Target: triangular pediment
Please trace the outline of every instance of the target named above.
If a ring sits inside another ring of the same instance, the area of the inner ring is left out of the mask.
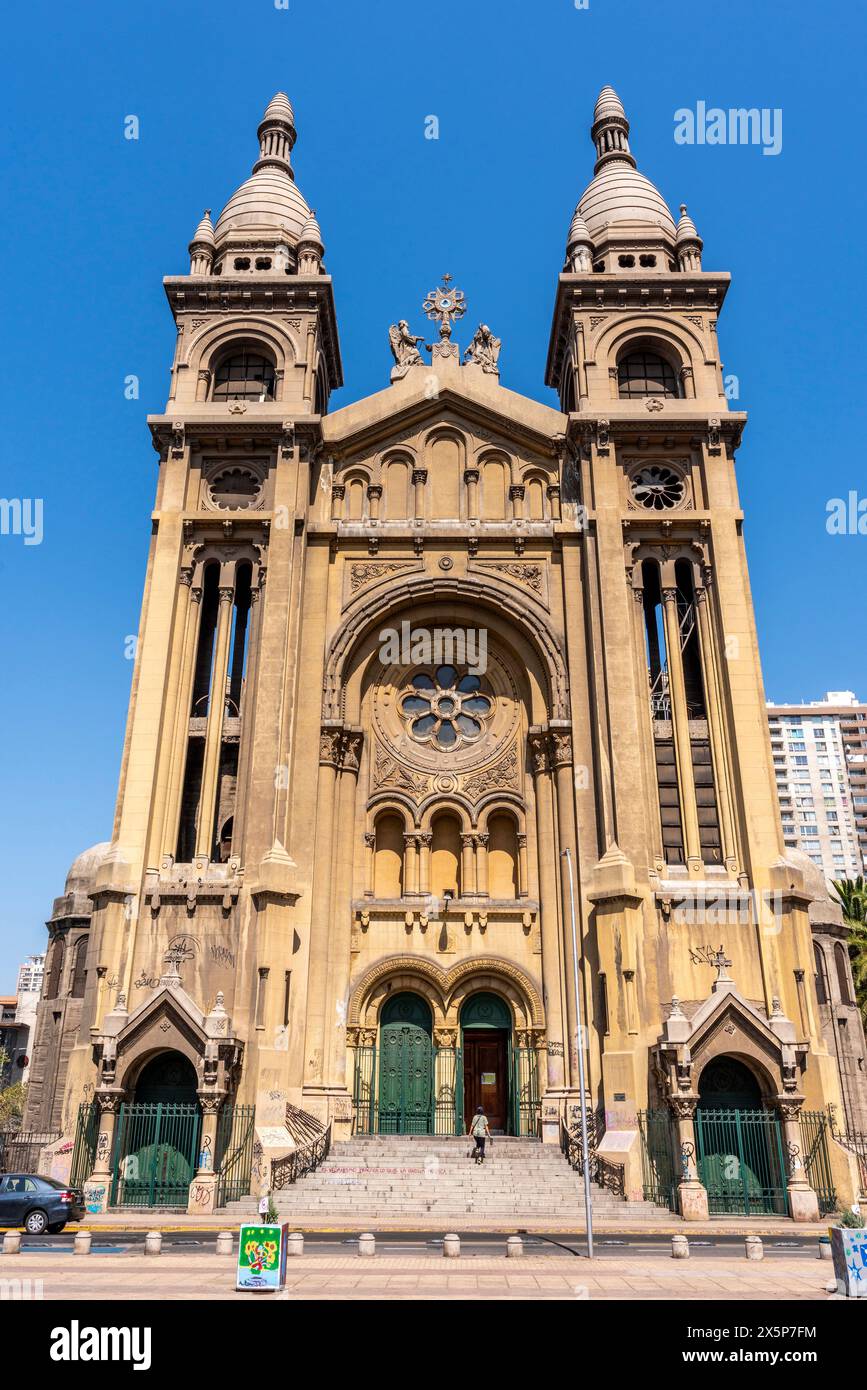
[[[440,422],[457,425],[485,434],[505,448],[518,444],[536,453],[552,455],[555,439],[565,434],[569,418],[556,409],[500,386],[494,377],[457,368],[443,374],[421,365],[411,370],[403,380],[324,417],[322,424],[324,442],[336,458],[397,444]]]

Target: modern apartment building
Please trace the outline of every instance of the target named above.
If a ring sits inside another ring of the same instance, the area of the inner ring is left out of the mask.
[[[831,691],[822,700],[801,704],[768,704],[768,719],[785,845],[805,852],[823,871],[828,879],[850,878],[867,871],[867,707],[851,691]]]

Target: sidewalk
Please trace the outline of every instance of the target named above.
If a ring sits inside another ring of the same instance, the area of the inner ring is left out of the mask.
[[[759,1263],[747,1262],[742,1255],[677,1261],[659,1255],[631,1261],[620,1256],[594,1260],[552,1257],[465,1256],[448,1260],[440,1255],[359,1257],[306,1255],[289,1259],[285,1294],[241,1294],[234,1292],[235,1258],[198,1255],[161,1255],[157,1257],[110,1255],[46,1255],[0,1256],[0,1279],[40,1280],[34,1296],[50,1300],[205,1300],[254,1299],[266,1304],[274,1300],[495,1300],[510,1299],[533,1300],[778,1301],[828,1300],[826,1285],[834,1277],[830,1263],[818,1259],[781,1257]]]

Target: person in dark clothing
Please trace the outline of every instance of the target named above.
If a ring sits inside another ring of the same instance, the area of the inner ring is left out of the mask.
[[[490,1137],[490,1131],[483,1107],[479,1106],[472,1120],[470,1127],[470,1134],[475,1142],[475,1147],[472,1153],[476,1163],[480,1164],[484,1162],[486,1141]]]

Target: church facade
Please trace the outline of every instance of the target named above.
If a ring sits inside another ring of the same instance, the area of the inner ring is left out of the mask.
[[[786,1209],[799,1220],[820,1214],[802,1118],[841,1104],[839,1068],[822,1035],[804,866],[783,852],[733,458],[746,420],[726,399],[716,330],[730,276],[702,268],[702,241],[684,208],[676,224],[661,194],[637,169],[620,98],[605,87],[594,109],[595,172],[575,211],[556,288],[545,376],[560,409],[515,394],[500,382],[500,341],[486,324],[460,338],[466,300],[448,276],[424,301],[431,346],[403,320],[391,328],[392,378],[378,393],[329,413],[329,396],[343,381],[334,295],[318,223],[294,181],[292,106],[278,93],[259,125],[260,158],[214,224],[206,212],[190,243],[190,272],[164,281],[178,333],[166,411],[148,420],[160,471],[112,840],[81,859],[55,913],[27,1123],[74,1136],[85,1110],[92,1119],[91,1207],[113,1201],[123,1108],[186,1101],[201,1114],[194,1166],[200,1204],[216,1201],[215,1135],[227,1106],[251,1106],[265,1151],[291,1104],[344,1138],[360,1133],[458,1134],[480,1104],[496,1130],[557,1144],[576,1116],[581,1048],[601,1149],[624,1165],[627,1189],[640,1189],[653,1165],[653,1116],[671,1123],[678,1210],[692,1219],[708,1213],[707,1115],[741,1110],[773,1117]],[[857,1196],[857,1172],[847,1151],[828,1136],[828,1163],[840,1201]]]

